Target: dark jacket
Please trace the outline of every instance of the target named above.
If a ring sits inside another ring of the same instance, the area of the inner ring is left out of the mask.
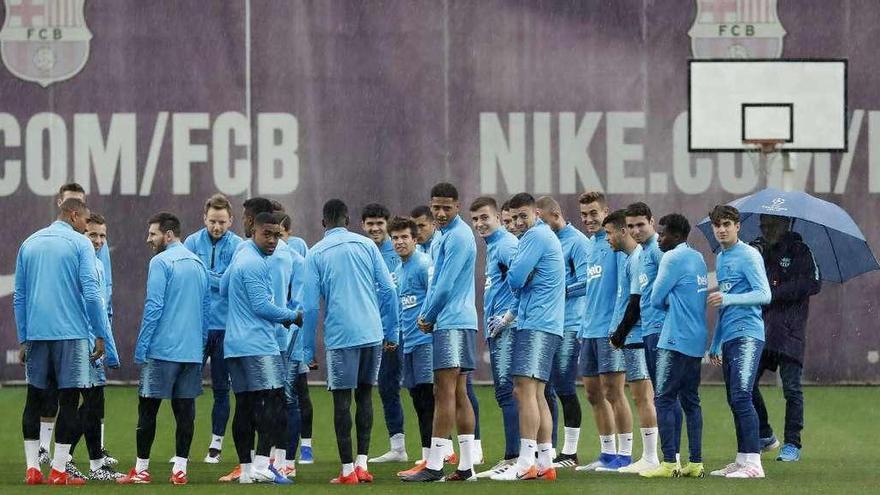
[[[788,232],[773,247],[762,238],[757,239],[751,244],[761,251],[772,295],[771,303],[763,308],[763,315],[766,336],[765,351],[782,354],[802,363],[804,354],[806,326],[809,304],[809,297],[818,293],[821,288],[821,280],[813,255],[798,233]]]

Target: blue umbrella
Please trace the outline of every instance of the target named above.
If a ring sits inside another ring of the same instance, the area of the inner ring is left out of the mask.
[[[880,265],[868,245],[862,232],[846,211],[839,206],[799,191],[789,192],[768,188],[728,203],[740,210],[741,220],[740,240],[750,242],[760,236],[760,214],[769,214],[792,218],[792,231],[799,233],[810,248],[818,266],[823,280],[841,283],[866,272],[880,269]],[[697,225],[707,238],[713,251],[717,252],[720,246],[714,237],[708,216]]]

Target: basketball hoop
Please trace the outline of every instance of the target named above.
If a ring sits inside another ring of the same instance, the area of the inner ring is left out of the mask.
[[[777,158],[781,153],[781,145],[786,141],[782,139],[744,139],[743,144],[749,147],[747,153],[756,173],[766,181],[771,167]]]

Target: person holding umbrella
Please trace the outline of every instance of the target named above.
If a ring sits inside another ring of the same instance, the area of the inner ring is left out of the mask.
[[[820,274],[810,248],[804,243],[801,235],[790,230],[793,219],[779,215],[761,214],[760,219],[761,236],[750,244],[762,253],[765,268],[771,291],[771,303],[763,309],[766,338],[752,394],[753,401],[759,420],[762,451],[778,448],[779,443],[769,423],[768,414],[759,387],[760,378],[765,371],[778,371],[782,382],[783,393],[786,402],[785,413],[784,443],[776,460],[790,462],[800,460],[801,434],[803,427],[804,407],[801,383],[808,311],[810,298],[821,290]]]
[[[718,282],[718,290],[710,294],[707,301],[710,306],[717,308],[718,316],[711,348],[709,354],[713,364],[722,366],[727,392],[727,399],[734,417],[738,449],[735,461],[724,468],[712,472],[712,476],[724,476],[728,478],[764,478],[764,472],[761,464],[758,419],[752,400],[752,393],[759,361],[764,344],[764,325],[761,306],[771,303],[771,293],[760,253],[754,248],[739,240],[740,220],[739,212],[735,207],[727,205],[717,205],[710,214],[713,232],[722,249],[716,260],[716,271]]]

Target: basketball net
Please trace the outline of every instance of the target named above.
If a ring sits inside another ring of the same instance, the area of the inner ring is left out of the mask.
[[[781,147],[785,140],[775,139],[751,139],[742,141],[750,148],[747,153],[757,175],[759,180],[763,179],[762,185],[770,186],[769,176],[775,167],[782,167],[780,171],[781,173],[782,185],[783,190],[791,190],[793,187],[792,182],[794,169],[788,152],[782,150]]]

